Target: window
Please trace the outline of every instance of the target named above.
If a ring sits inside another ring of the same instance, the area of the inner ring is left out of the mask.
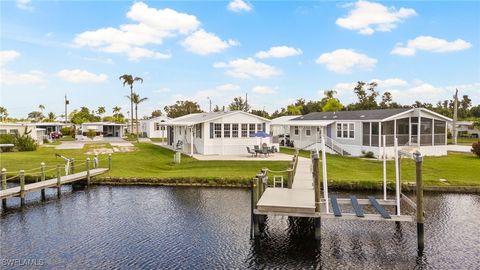
[[[249,137],[255,137],[255,131],[256,133],[255,129],[255,126],[257,125],[253,124],[249,124]]]
[[[214,124],[214,130],[215,138],[221,138],[221,134],[222,136],[221,131],[222,125],[220,124],[216,124],[218,123]]]
[[[224,138],[230,138],[231,135],[230,130],[230,126],[232,125],[228,124],[224,124]]]
[[[238,138],[238,124],[232,124],[232,138]]]
[[[210,123],[210,139],[213,139],[214,135],[214,124],[212,123]]]
[[[355,134],[355,124],[353,123],[337,123],[337,138],[348,138],[353,139]]]
[[[262,128],[262,124],[257,124],[257,131],[264,131]]]
[[[195,127],[195,137],[198,138],[202,138],[202,124],[196,124]]]
[[[305,135],[307,136],[311,136],[311,129],[310,128],[306,128],[305,131]]]
[[[5,129],[1,129],[0,132],[0,134],[7,134],[7,130]]]
[[[246,124],[241,124],[241,137],[247,137],[248,133],[248,125]]]
[[[294,126],[294,135],[297,135],[298,137],[299,133],[299,127],[298,126]]]
[[[165,130],[165,126],[161,126],[161,130],[164,131]]]
[[[160,124],[158,123],[153,124],[155,125],[155,129],[156,131],[160,130]]]

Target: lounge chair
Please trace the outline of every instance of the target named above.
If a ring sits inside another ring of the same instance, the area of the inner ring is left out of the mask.
[[[247,147],[247,152],[253,156],[251,157],[257,156],[257,153],[256,152],[251,150],[250,147],[247,146],[246,149]]]

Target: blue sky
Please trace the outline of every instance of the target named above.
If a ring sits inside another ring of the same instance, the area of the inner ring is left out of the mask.
[[[104,105],[110,111],[113,106],[122,106],[124,114],[130,109],[125,95],[129,93],[117,78],[126,72],[144,78],[144,84],[137,86],[137,91],[150,99],[140,107],[141,115],[148,115],[151,111],[184,99],[197,100],[204,110],[208,110],[208,96],[214,105],[227,105],[233,97],[247,93],[254,108],[272,111],[288,104],[298,98],[320,99],[326,89],[336,89],[341,102],[348,103],[354,100],[353,85],[358,80],[378,82],[380,92],[391,91],[395,101],[410,105],[416,100],[435,103],[439,100],[450,98],[455,87],[472,98],[474,105],[480,102],[480,1],[457,2],[403,1],[398,2],[268,1],[151,1],[141,2],[119,1],[39,1],[1,1],[0,69],[1,105],[7,108],[11,116],[22,117],[44,103],[46,110],[61,114],[63,110],[63,97],[66,92],[71,102],[71,109],[85,105],[93,109]]]

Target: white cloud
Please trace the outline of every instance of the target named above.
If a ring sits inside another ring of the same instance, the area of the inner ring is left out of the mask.
[[[410,84],[406,81],[398,78],[390,78],[382,80],[378,79],[373,79],[369,82],[373,82],[373,81],[377,82],[378,86],[382,88],[386,88],[403,86],[407,86]]]
[[[264,58],[271,58],[269,57],[277,58],[281,58],[300,55],[303,53],[302,50],[286,46],[274,46],[276,47],[272,47],[267,51],[261,51],[256,53],[256,57],[263,59]]]
[[[34,8],[31,4],[31,0],[16,0],[16,4],[18,8],[26,10],[33,10]]]
[[[246,58],[244,59],[240,58],[235,60],[229,61],[228,63],[222,62],[215,63],[213,66],[216,68],[227,68],[227,74],[233,77],[240,78],[249,78],[253,77],[264,78],[269,78],[280,74],[282,72],[275,67],[259,62],[252,58]]]
[[[346,17],[339,18],[336,20],[336,24],[344,28],[351,30],[357,30],[359,34],[370,35],[376,31],[383,32],[388,32],[397,27],[397,24],[409,17],[416,15],[415,9],[405,8],[397,9],[393,7],[388,7],[378,3],[363,1],[359,1],[355,3],[347,5],[349,7],[353,7]]]
[[[276,90],[274,88],[267,86],[257,86],[253,88],[252,87],[252,91],[255,93],[260,94],[272,94],[276,93]]]
[[[233,84],[222,84],[224,85],[219,85],[212,89],[207,89],[199,91],[198,92],[196,96],[197,99],[201,99],[209,97],[222,96],[226,95],[227,94],[241,89],[240,86]]]
[[[417,50],[421,50],[426,51],[437,53],[444,53],[448,52],[464,50],[470,48],[472,44],[462,39],[457,39],[453,41],[449,41],[442,39],[429,36],[418,36],[417,38],[408,41],[406,46],[402,47],[403,44],[398,44],[391,52],[391,54],[406,56],[411,56],[415,55]]]
[[[12,50],[2,50],[4,51],[0,51],[0,66],[4,65],[7,63],[12,61],[20,56],[20,53],[16,51]]]
[[[178,35],[185,35],[195,30],[199,27],[200,23],[195,16],[178,12],[169,8],[161,9],[150,8],[144,3],[138,2],[133,4],[126,17],[138,23],[134,24],[127,24],[121,25],[117,28],[111,27],[102,28],[77,34],[74,40],[74,45],[81,47],[89,47],[99,49],[106,52],[128,54],[130,59],[150,58],[165,59],[171,57],[167,54],[160,53],[141,47],[147,45],[157,45],[161,44],[165,38],[172,37]]]
[[[45,74],[41,71],[33,70],[27,73],[18,73],[6,70],[0,70],[0,84],[5,85],[16,85],[35,84],[40,83],[45,81],[44,76],[45,78]]]
[[[232,11],[237,12],[247,12],[252,10],[252,6],[246,2],[242,0],[233,0],[230,2],[229,3],[227,8]]]
[[[152,91],[155,93],[164,93],[171,92],[171,89],[167,87],[165,87]]]
[[[339,73],[351,73],[355,69],[366,70],[370,70],[374,68],[377,62],[377,59],[371,58],[364,54],[358,53],[351,49],[338,49],[332,52],[322,54],[316,61],[317,64],[322,64],[326,65],[327,69]]]
[[[97,83],[106,81],[109,77],[105,74],[96,74],[89,72],[85,70],[81,70],[77,69],[71,70],[64,69],[64,70],[59,71],[56,75],[61,78],[65,81],[73,83]]]
[[[217,53],[229,47],[238,45],[238,42],[231,40],[226,41],[222,40],[217,36],[215,34],[206,32],[203,28],[186,37],[182,44],[187,50],[197,54],[204,55],[212,53]]]

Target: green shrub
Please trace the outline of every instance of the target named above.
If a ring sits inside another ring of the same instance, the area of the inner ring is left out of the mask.
[[[369,152],[362,151],[363,156],[366,158],[373,158],[375,157],[373,152],[371,151],[367,151]]]
[[[61,128],[60,132],[61,132],[63,136],[68,136],[73,134],[73,128],[69,127],[64,127],[62,128]]]
[[[471,152],[478,156],[480,159],[480,141],[477,142],[472,144],[472,147]]]
[[[15,136],[11,134],[0,134],[0,144],[14,144],[15,146]],[[1,151],[2,150],[4,152],[10,152],[14,150],[14,147],[2,147]]]
[[[90,130],[92,129],[88,130],[86,133],[86,135],[89,139],[93,140],[94,138],[97,134],[98,133],[94,130]]]
[[[21,135],[23,136],[16,135],[15,138],[15,148],[19,151],[34,151],[37,149],[38,145],[36,141],[31,137],[28,135]]]

